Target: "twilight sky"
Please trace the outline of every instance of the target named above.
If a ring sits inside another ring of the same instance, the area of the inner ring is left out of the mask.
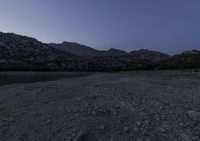
[[[172,54],[181,52],[181,51],[189,49],[200,49],[200,0],[1,0],[0,7],[0,31],[5,32],[12,32],[37,38],[39,40],[43,42],[55,42],[57,43],[65,41],[69,41],[76,42],[91,46],[98,49],[106,49],[113,47],[128,51],[143,48],[161,51]]]

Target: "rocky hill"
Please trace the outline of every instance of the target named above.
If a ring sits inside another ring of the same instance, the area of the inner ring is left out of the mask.
[[[55,43],[47,44],[43,43],[33,38],[28,37],[14,34],[15,33],[4,33],[0,32],[0,71],[17,71],[15,70],[22,71],[74,71],[124,71],[144,69],[180,69],[184,68],[187,69],[200,68],[200,51],[196,50],[187,51],[177,55],[171,56],[160,52],[143,49],[134,51],[127,53],[124,51],[112,48],[106,51],[100,51],[87,46],[81,45],[76,43],[64,42],[61,44],[53,44]]]
[[[96,69],[94,70],[103,71],[127,71],[143,69],[154,69],[154,67],[156,63],[169,58],[169,55],[155,51],[153,51],[141,49],[142,50],[133,51],[124,55],[118,56],[102,56],[94,57],[89,60],[89,70]]]
[[[60,44],[50,43],[49,45],[57,49],[60,49],[68,53],[69,53],[73,54],[77,56],[88,57],[105,56],[120,56],[126,54],[126,52],[124,51],[112,48],[108,50],[98,50],[91,47],[79,44],[78,43],[68,42],[64,41],[66,42],[64,42]]]
[[[80,63],[84,63],[83,60],[76,56],[62,51],[58,49],[56,49],[48,45],[38,41],[36,39],[18,35],[11,33],[0,33],[0,70],[38,70],[40,71],[45,70],[43,71],[50,70],[76,70],[80,69],[79,67]]]
[[[180,54],[179,54],[172,56],[169,58],[165,60],[158,63],[158,68],[161,69],[200,69],[200,51],[196,50],[189,50],[191,51],[186,51]]]

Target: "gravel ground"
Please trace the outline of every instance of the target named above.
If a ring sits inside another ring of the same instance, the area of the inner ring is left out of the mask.
[[[0,87],[0,141],[200,141],[200,73],[196,73],[175,71],[152,71],[148,72],[115,73],[111,74],[107,73],[100,73],[82,77],[70,78],[60,80],[45,82],[41,82],[26,84],[5,85]]]

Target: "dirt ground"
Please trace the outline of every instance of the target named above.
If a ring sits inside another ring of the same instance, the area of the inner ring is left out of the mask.
[[[22,84],[5,85],[0,87],[0,141],[200,141],[200,73],[185,72],[177,71],[137,71],[139,72],[117,73],[99,73],[87,76],[63,79],[53,81]]]

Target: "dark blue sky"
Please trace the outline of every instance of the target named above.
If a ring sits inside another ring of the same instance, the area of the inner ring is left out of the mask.
[[[7,32],[12,32],[33,37],[44,42],[55,42],[57,43],[65,41],[73,41],[88,45],[98,49],[107,49],[111,47],[127,50],[127,51],[144,48],[162,51],[172,54],[180,52],[189,49],[200,49],[200,0],[1,0],[0,9],[0,31]]]

